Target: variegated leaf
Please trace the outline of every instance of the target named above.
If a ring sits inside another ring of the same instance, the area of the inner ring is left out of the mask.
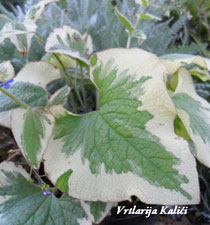
[[[210,59],[199,56],[190,55],[182,54],[168,54],[170,55],[165,55],[161,57],[162,62],[166,65],[169,74],[172,74],[179,70],[180,68],[184,66],[189,70],[192,75],[196,76],[202,80],[205,81],[210,80],[210,75],[208,71],[210,71]]]
[[[33,20],[35,22],[39,19],[46,5],[53,2],[57,2],[60,0],[41,0],[40,2],[30,8],[27,12],[25,17],[25,21],[24,22],[29,20]]]
[[[49,102],[49,106],[59,105],[63,105],[65,104],[67,100],[69,95],[70,89],[68,86],[66,86],[62,88],[57,91],[50,97]]]
[[[87,201],[101,201],[105,202],[129,199],[133,194],[144,202],[155,204],[193,204],[199,202],[199,187],[195,161],[190,151],[186,141],[175,134],[173,125],[176,114],[174,105],[168,94],[164,81],[166,71],[165,67],[155,55],[139,49],[112,49],[98,53],[92,57],[90,70],[92,82],[96,85],[99,92],[99,110],[83,115],[76,115],[68,112],[60,106],[50,109],[56,118],[56,123],[53,136],[50,140],[44,156],[45,162],[45,169],[52,182],[56,184],[57,180],[67,171],[72,170],[68,183],[69,187],[69,195]]]
[[[116,203],[112,202],[107,203],[101,202],[91,202],[83,201],[81,200],[80,202],[82,207],[86,214],[93,223],[96,224],[100,223],[109,213],[111,211],[112,207],[116,205]]]
[[[9,62],[11,61],[6,61],[0,64],[0,83],[13,78],[15,74],[14,68],[13,67],[11,63]],[[7,112],[0,112],[0,125],[3,126],[8,127],[9,129],[10,125],[10,117],[11,112],[5,111]]]
[[[50,64],[46,62],[32,62],[25,65],[25,66],[18,74],[14,79],[14,83],[10,89],[10,90],[14,95],[33,107],[34,106],[46,106],[47,96],[47,92],[43,88],[45,89],[48,83],[52,81],[60,78],[60,73],[58,69],[56,69]],[[18,107],[16,103],[0,92],[1,98],[0,121],[0,125],[11,128],[10,118],[11,116],[11,109]],[[37,86],[34,85],[39,85]]]
[[[12,36],[22,34],[26,34],[27,32],[28,31],[24,31],[21,29],[15,29],[14,25],[11,23],[6,23],[2,29],[0,33],[0,43],[2,43],[6,38],[10,38]]]
[[[13,66],[10,61],[6,61],[1,63],[0,64],[0,83],[7,80],[11,79],[15,76],[15,72]]]
[[[52,134],[53,129],[54,125],[54,117],[48,113],[43,110],[39,109],[17,109],[12,112],[11,121],[12,131],[15,139],[22,153],[25,157],[30,163],[33,167],[38,168],[42,159],[43,154],[47,146],[49,138]]]
[[[9,23],[5,24],[0,34],[0,43],[6,39],[7,38],[11,39],[10,40],[15,46],[20,53],[24,55],[25,53],[29,51],[31,44],[31,40],[34,35],[34,34],[36,31],[37,26],[36,25],[33,21],[29,20],[24,23],[25,24],[19,23]]]
[[[47,40],[46,46],[45,48],[46,52],[53,53],[59,53],[67,55],[88,65],[88,61],[85,57],[85,53],[86,49],[84,40],[79,32],[67,26],[63,26],[62,28],[58,28],[53,31],[49,36]]]
[[[16,166],[11,162],[4,162],[0,164],[0,224],[3,225],[52,225],[91,225],[91,221],[86,217],[84,212],[80,205],[80,202],[77,200],[64,195],[60,198],[57,198],[52,194],[44,196],[41,188],[29,181],[29,175],[21,168]]]
[[[52,2],[56,2],[59,0],[42,0],[37,4],[31,7],[28,12],[27,12],[24,20],[23,23],[17,23],[16,21],[12,22],[6,23],[0,33],[0,43],[4,41],[7,38],[11,39],[10,40],[15,46],[19,52],[23,55],[29,51],[31,44],[32,39],[35,33],[37,28],[36,21],[38,20],[42,13],[46,5]]]
[[[43,58],[42,59],[42,60],[47,62],[51,64],[56,68],[60,69],[61,70],[62,70],[64,65],[65,69],[67,67],[76,67],[76,63],[75,60],[74,60],[70,57],[69,56],[57,53],[56,56],[58,57],[55,57],[52,53],[48,53],[46,54],[45,54]],[[60,62],[62,62],[62,66],[61,64]]]
[[[82,37],[85,43],[85,54],[87,55],[91,55],[93,52],[93,45],[92,38],[90,34],[86,32],[86,33],[83,34]]]
[[[180,118],[185,126],[190,137],[194,143],[196,150],[195,156],[197,157],[199,161],[209,167],[210,167],[210,107],[209,103],[198,95],[195,90],[192,78],[190,74],[186,69],[183,68],[179,70],[178,76],[178,84],[173,96],[172,99],[177,109],[177,113]]]
[[[48,101],[48,95],[47,91],[42,88],[42,87],[35,85],[31,83],[22,82],[18,82],[16,83],[11,85],[9,92],[17,98],[32,107],[41,106],[46,106]],[[11,111],[19,107],[19,104],[13,100],[11,98],[0,92],[0,125],[10,128],[11,127],[10,120],[11,115]]]

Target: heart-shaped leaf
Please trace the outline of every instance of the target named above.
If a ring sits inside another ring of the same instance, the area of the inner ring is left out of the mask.
[[[61,107],[54,107],[50,109],[56,118],[54,136],[50,140],[45,155],[45,168],[52,182],[56,184],[57,179],[70,169],[73,171],[69,179],[69,195],[86,201],[119,201],[129,199],[133,194],[146,203],[161,204],[190,204],[199,202],[199,187],[195,161],[189,150],[188,143],[174,133],[174,120],[176,116],[176,110],[168,94],[164,81],[166,68],[156,56],[152,54],[139,49],[111,49],[97,54],[92,58],[90,71],[91,79],[98,89],[99,95],[99,110],[83,115],[77,115],[69,113]]]

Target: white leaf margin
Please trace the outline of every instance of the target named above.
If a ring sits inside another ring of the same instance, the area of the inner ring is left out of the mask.
[[[3,74],[5,75],[4,79],[7,80],[12,79],[15,75],[15,73],[14,68],[10,61],[5,61],[1,63],[0,64],[0,81],[2,81],[1,79],[1,75]]]
[[[30,8],[27,12],[25,18],[24,23],[29,20],[33,20],[35,22],[39,19],[46,5],[53,2],[59,2],[59,0],[43,0],[41,1],[35,5]],[[34,17],[33,19],[30,14],[31,12],[32,14],[33,10],[37,10],[35,14],[33,15]]]
[[[202,110],[202,115],[204,119],[205,117],[205,123],[210,125],[210,104],[204,99],[197,94],[195,90],[193,80],[190,74],[186,69],[182,68],[181,68],[178,73],[178,84],[173,96],[177,95],[175,94],[183,93],[187,94],[195,100],[200,103],[202,107],[206,108],[209,112]],[[196,149],[195,157],[202,163],[208,167],[210,167],[210,142],[205,143],[199,135],[195,135],[192,130],[191,127],[189,115],[186,111],[179,109],[177,109],[177,111],[178,115],[184,124],[186,129],[194,144]]]
[[[49,36],[46,43],[45,50],[46,52],[51,53],[58,53],[67,55],[74,59],[80,60],[86,64],[87,65],[89,65],[89,61],[85,58],[81,56],[79,52],[69,48],[65,49],[61,49],[57,48],[52,50],[53,47],[57,45],[58,42],[57,37],[58,36],[62,39],[65,44],[66,37],[68,36],[72,37],[73,35],[77,35],[80,40],[84,42],[84,48],[85,46],[85,42],[81,34],[76,30],[71,28],[71,27],[65,25],[61,28],[56,28]]]
[[[22,135],[24,130],[25,114],[27,110],[25,109],[18,108],[18,109],[13,110],[11,114],[11,126],[12,132],[17,143],[17,144],[19,147],[26,160],[29,161],[29,164],[31,164],[29,160],[27,155],[27,151],[28,150],[24,149],[22,138]],[[42,120],[45,131],[44,132],[44,136],[42,139],[40,136],[40,149],[38,154],[37,155],[37,166],[34,166],[34,168],[39,168],[40,164],[42,160],[44,151],[46,150],[49,139],[51,137],[53,130],[55,122],[54,118],[50,113],[46,112],[45,111],[45,116],[51,123],[49,124],[45,119],[43,122]]]
[[[109,213],[112,208],[112,207],[117,206],[117,202],[113,202],[103,203],[106,204],[105,210],[103,211],[101,211],[101,215],[100,219],[96,221],[94,217],[94,215],[92,215],[89,202],[84,201],[80,200],[80,204],[84,211],[88,217],[92,222],[97,224],[101,222]]]
[[[15,78],[15,83],[18,82],[22,81],[23,82],[29,82],[34,84],[40,86],[45,89],[48,83],[50,83],[50,82],[60,78],[60,71],[52,66],[51,64],[43,61],[39,61],[41,62],[31,62],[25,65]]]
[[[194,55],[184,54],[167,54],[169,55],[164,55],[160,57],[160,59],[167,69],[169,74],[173,74],[186,64],[189,64],[194,63],[210,71],[210,59],[203,57]],[[208,74],[207,74],[205,80],[210,80],[210,75]]]
[[[40,86],[45,89],[46,89],[47,84],[55,80],[60,78],[60,71],[52,66],[50,63],[42,61],[38,62],[31,62],[25,65],[22,69],[17,75],[14,79],[14,83],[22,81],[23,82],[27,82]],[[7,110],[9,111],[0,112],[0,125],[5,126],[3,127],[11,128],[11,116],[12,110]]]
[[[110,60],[110,56],[114,58],[117,67],[123,71],[127,70],[129,64],[130,74],[136,74],[135,81],[146,74],[152,76],[153,79],[148,80],[145,84],[144,89],[145,93],[139,100],[143,103],[139,110],[147,110],[155,117],[146,124],[146,129],[159,138],[162,145],[171,153],[182,161],[174,167],[179,171],[179,173],[184,175],[189,179],[189,184],[182,184],[181,187],[186,190],[192,196],[192,200],[188,200],[181,194],[175,191],[171,191],[151,184],[144,179],[130,172],[121,174],[111,173],[113,174],[106,174],[103,164],[99,175],[92,174],[89,168],[89,162],[83,162],[81,158],[81,151],[79,150],[67,159],[65,154],[57,149],[62,149],[63,143],[61,139],[55,140],[51,137],[48,146],[44,155],[45,165],[45,169],[51,181],[55,183],[61,175],[70,169],[73,171],[69,180],[69,195],[79,199],[89,201],[118,202],[124,200],[129,200],[132,195],[136,196],[142,201],[149,204],[169,204],[173,205],[180,204],[195,204],[199,203],[199,186],[195,160],[191,153],[187,143],[184,139],[177,136],[174,132],[174,128],[173,123],[176,116],[176,111],[173,103],[167,92],[164,81],[164,76],[167,72],[165,67],[155,55],[139,49],[112,49],[97,53],[98,59],[105,64]],[[55,117],[67,113],[63,107],[53,107],[51,111]],[[93,81],[92,73],[90,73],[92,81]]]
[[[22,175],[27,179],[30,180],[30,176],[29,175],[23,168],[19,166],[19,167],[14,164],[13,162],[3,161],[4,162],[0,163],[0,187],[3,187],[9,185],[7,181],[7,177],[5,175],[2,171],[2,170],[14,173],[14,172],[18,173]],[[0,196],[0,204],[2,204],[7,201],[9,200],[10,196]],[[1,220],[1,216],[0,214],[0,218]]]

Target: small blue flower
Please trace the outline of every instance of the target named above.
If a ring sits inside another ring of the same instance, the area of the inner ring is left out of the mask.
[[[43,190],[43,195],[45,195],[46,196],[51,194],[51,191],[47,190],[45,190],[44,192]]]
[[[10,84],[14,82],[14,79],[10,79],[5,81],[4,82],[0,81],[0,87],[5,87],[3,88],[8,89],[12,86]]]

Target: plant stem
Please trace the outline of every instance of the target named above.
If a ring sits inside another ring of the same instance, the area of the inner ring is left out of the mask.
[[[74,99],[71,91],[70,93],[70,98],[72,105],[72,109],[73,107],[74,113],[78,114],[77,113],[77,111]]]
[[[132,37],[132,33],[131,35],[129,32],[128,37],[126,48],[129,48],[130,46],[131,41]],[[136,22],[134,26],[134,30],[136,30],[137,27],[139,22],[140,22],[139,16],[138,15]],[[144,8],[141,14],[145,14],[144,13],[148,6],[145,8]]]
[[[128,34],[128,38],[126,48],[129,48],[130,46],[131,40],[131,36],[132,35]]]
[[[71,84],[71,82],[69,78],[66,70],[65,67],[60,59],[55,52],[54,54],[53,52],[53,55],[59,63],[61,66],[63,71],[63,75],[66,83],[70,86]]]
[[[85,111],[86,111],[85,106],[80,95],[76,86],[72,80],[70,76],[68,76],[68,72],[67,72],[65,67],[60,59],[57,55],[58,54],[54,53],[53,54],[56,58],[60,64],[62,68],[64,76],[64,78],[67,84],[70,86],[72,85],[74,89],[80,103],[84,110]]]
[[[75,82],[73,80],[72,83],[76,94],[81,105],[85,113],[86,111],[87,113],[86,109],[85,104],[84,104],[82,99],[77,88],[77,86]],[[76,66],[75,75],[77,74],[78,70],[78,66]]]
[[[86,111],[87,113],[88,111],[87,106],[86,95],[85,91],[84,76],[83,69],[81,65],[80,66],[81,81],[81,86],[83,98],[84,103]]]
[[[15,96],[5,89],[1,87],[0,86],[0,91],[6,95],[20,105],[27,109],[31,107],[27,105],[27,104],[20,100],[15,97]]]
[[[34,36],[44,47],[45,45],[46,44],[44,40],[36,34]]]
[[[57,55],[56,53],[52,53],[57,60],[61,66],[63,71],[64,78],[66,83],[71,87],[72,84],[75,91],[79,101],[83,108],[85,112],[87,111],[84,103],[83,102],[81,97],[76,86],[74,85],[73,81],[72,81],[70,76],[68,76],[68,72],[66,71],[65,67],[60,59]],[[43,41],[41,37],[39,37],[36,33],[34,37],[44,46],[45,46],[45,42]],[[75,103],[72,95],[72,98],[70,95],[71,100],[73,100],[72,102],[72,106],[75,107]]]

